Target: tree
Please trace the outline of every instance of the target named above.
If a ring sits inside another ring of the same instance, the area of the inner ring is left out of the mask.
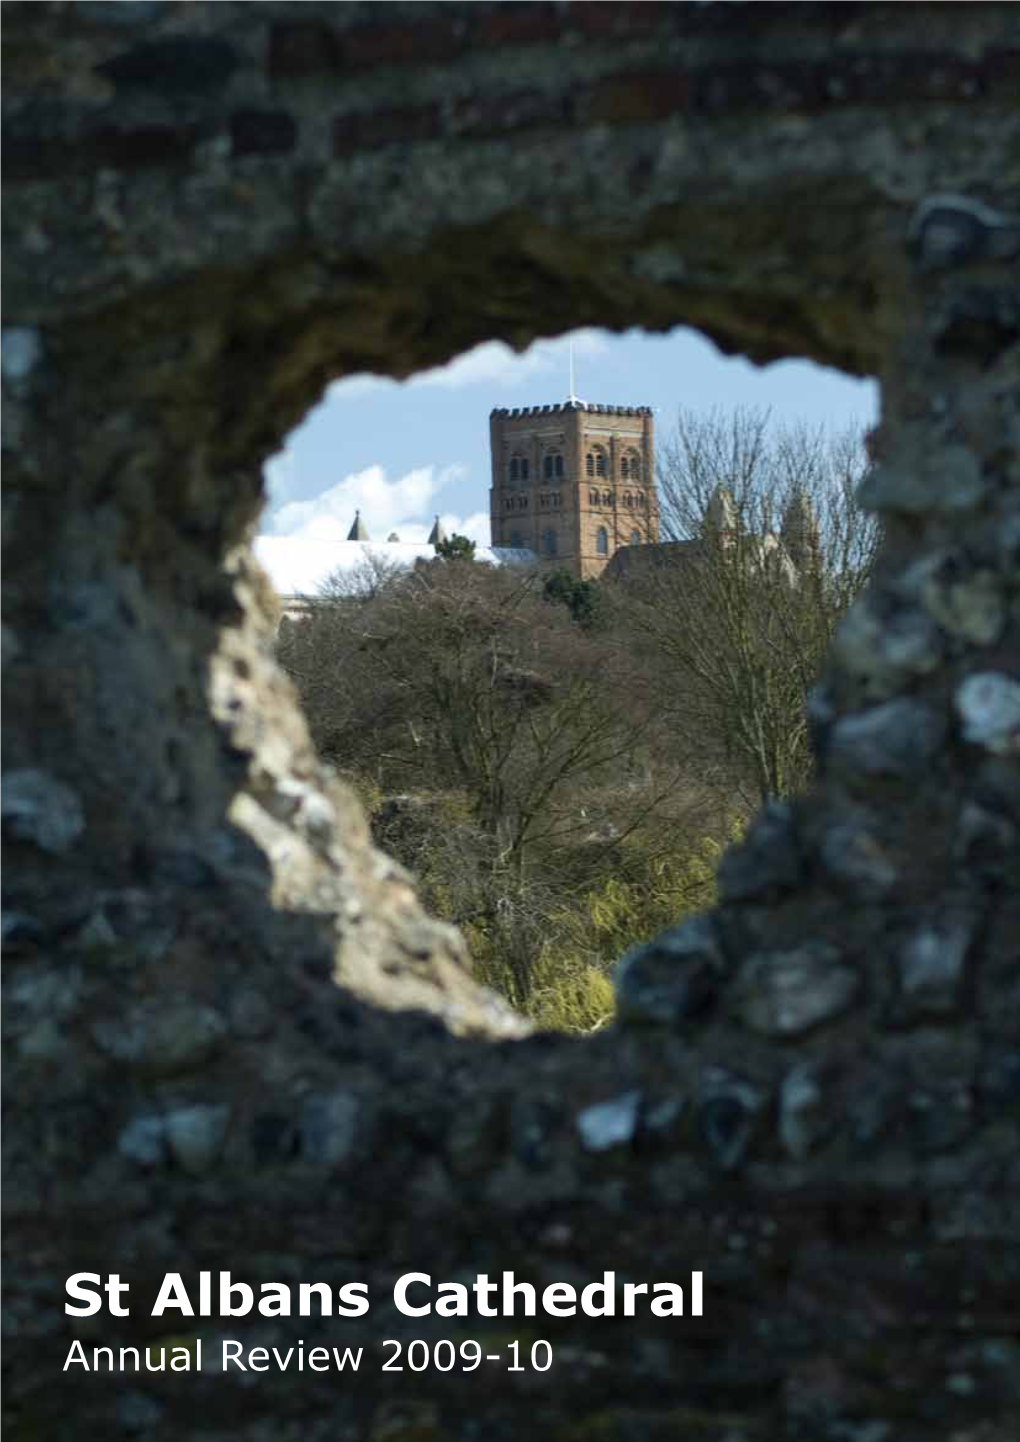
[[[550,921],[601,884],[629,842],[632,855],[642,826],[649,829],[641,854],[652,868],[664,839],[649,822],[672,808],[692,817],[702,799],[681,788],[682,766],[660,756],[662,735],[653,692],[636,667],[630,637],[607,630],[596,634],[575,623],[568,609],[545,599],[542,576],[534,570],[429,563],[403,574],[367,598],[343,594],[316,606],[281,639],[280,658],[298,685],[318,752],[377,796],[378,838],[416,872],[433,907],[468,930],[476,955],[496,958],[513,1001],[525,1004],[538,967],[549,963]]]
[[[700,416],[681,409],[675,430],[659,448],[658,483],[663,544],[630,589],[630,615],[659,661],[662,705],[705,773],[749,804],[801,790],[812,767],[804,700],[818,674],[836,624],[867,579],[877,544],[877,526],[856,504],[855,491],[867,465],[859,436],[775,427],[766,411],[744,410]]]
[[[447,561],[460,560],[473,560],[476,548],[476,543],[465,536],[455,533],[449,537],[438,542],[435,547],[436,555]]]
[[[563,566],[553,571],[547,576],[543,586],[543,594],[548,601],[561,603],[566,606],[576,623],[584,629],[594,629],[606,623],[607,618],[604,594],[594,579],[580,580]]]

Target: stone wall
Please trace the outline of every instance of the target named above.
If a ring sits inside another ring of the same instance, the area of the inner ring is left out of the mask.
[[[1018,1110],[1020,1106],[1018,504],[1018,18],[1006,5],[218,4],[126,1],[5,5],[4,624],[6,1415],[10,1438],[476,1438],[654,1438],[1011,1441],[1020,1431]],[[766,814],[722,867],[719,912],[644,949],[620,971],[621,1024],[587,1043],[533,1036],[467,977],[461,940],[421,913],[407,877],[372,849],[358,804],[317,766],[291,693],[271,661],[271,599],[247,547],[260,502],[260,466],[335,375],[366,369],[404,376],[494,336],[521,347],[537,335],[591,323],[663,329],[684,322],[758,361],[794,354],[881,378],[883,400],[866,500],[883,515],[888,539],[879,577],[842,632],[813,709],[823,776],[813,797]],[[396,1318],[384,1303],[391,1277],[415,1269],[443,1279],[511,1269],[532,1280],[661,1279],[705,1269],[704,1319],[463,1324],[473,1334],[548,1335],[558,1352],[550,1375],[318,1375],[89,1377],[60,1370],[72,1336],[117,1345],[169,1330],[144,1314],[164,1271],[229,1270],[248,1281],[367,1280],[377,1301],[364,1322],[173,1323],[170,1331],[283,1343],[442,1335],[438,1324]],[[116,1271],[132,1283],[132,1318],[68,1325],[62,1283],[73,1270]]]

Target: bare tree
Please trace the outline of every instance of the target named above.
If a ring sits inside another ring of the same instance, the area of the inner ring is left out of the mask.
[[[705,774],[751,803],[797,791],[807,782],[812,766],[804,702],[828,648],[836,624],[868,577],[877,542],[876,524],[856,506],[855,491],[866,465],[862,441],[853,434],[831,436],[820,430],[777,428],[763,410],[745,410],[701,416],[681,410],[676,427],[660,446],[658,478],[663,544],[632,587],[631,616],[660,662],[662,705]]]

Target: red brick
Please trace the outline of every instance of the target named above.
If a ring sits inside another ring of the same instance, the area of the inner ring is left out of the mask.
[[[631,35],[644,35],[662,25],[670,7],[663,5],[656,0],[630,0],[626,3],[608,3],[604,0],[574,0],[569,9],[569,22],[572,27],[594,38],[607,36],[625,38]]]
[[[406,107],[380,112],[356,112],[336,117],[333,123],[333,147],[335,155],[343,155],[359,149],[369,149],[395,142],[411,143],[436,138],[442,129],[439,104],[433,103],[422,107]]]
[[[269,36],[268,69],[273,77],[301,76],[324,72],[336,71],[340,66],[340,53],[335,34],[331,26],[319,21],[302,21],[274,26]]]
[[[452,10],[449,19],[426,23],[397,25],[376,23],[358,26],[344,33],[341,43],[343,58],[349,67],[397,65],[450,59],[461,53],[465,44],[465,37],[457,15]]]
[[[562,36],[565,26],[572,23],[572,14],[568,13],[565,20],[553,4],[535,2],[504,6],[494,10],[479,12],[472,29],[472,41],[480,47],[493,47],[536,44],[554,42]]]
[[[107,127],[94,131],[81,133],[72,140],[52,136],[4,135],[3,162],[5,178],[11,181],[45,180],[68,174],[105,167],[124,170],[178,163],[190,159],[198,135],[194,127],[149,125],[126,130]]]
[[[975,67],[986,93],[992,95],[1000,94],[1014,101],[1020,87],[1020,49],[1016,48],[997,47],[986,52]]]
[[[580,112],[586,120],[613,123],[650,122],[686,111],[690,100],[690,88],[687,73],[672,69],[629,73],[601,81],[585,90],[579,99]]]
[[[233,156],[260,154],[287,153],[293,149],[296,141],[297,129],[296,123],[287,112],[248,108],[232,113],[230,124]]]

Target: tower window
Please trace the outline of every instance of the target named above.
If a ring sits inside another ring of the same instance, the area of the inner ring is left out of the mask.
[[[633,498],[630,492],[626,492],[624,495],[623,500],[625,507],[630,508],[633,506]]]
[[[608,507],[612,505],[612,493],[608,491],[603,493],[603,505]]]
[[[596,550],[599,555],[608,555],[608,534],[605,527],[599,527],[596,533]]]
[[[557,454],[554,459],[554,473],[557,478],[562,478],[564,475],[564,462],[561,454]]]
[[[589,494],[589,501],[591,506],[598,506],[600,503],[600,493],[596,490],[591,490]]]
[[[519,478],[519,472],[520,464],[517,457],[513,457],[510,462],[509,467],[509,481],[511,485],[517,482]]]
[[[595,464],[594,455],[589,451],[586,457],[586,473],[588,477],[593,477],[595,474]]]
[[[630,543],[632,546],[640,544],[640,533],[635,529],[630,532]]]
[[[558,540],[556,530],[549,529],[544,533],[543,546],[546,554],[550,556],[556,556],[558,552]]]
[[[602,478],[607,475],[607,459],[604,451],[600,450],[596,452],[596,474]]]
[[[552,455],[548,454],[543,459],[543,478],[548,479],[552,478],[553,472],[553,459]]]
[[[629,473],[629,459],[627,455],[624,455],[621,462],[621,477],[624,479],[628,479]]]
[[[509,544],[511,548],[518,549],[524,549],[524,544],[521,532],[515,530],[510,532]]]
[[[530,465],[528,458],[520,458],[520,476],[521,480],[526,481],[529,479]]]
[[[634,450],[629,450],[624,455],[621,461],[621,475],[622,479],[640,480],[642,469],[640,455]]]

